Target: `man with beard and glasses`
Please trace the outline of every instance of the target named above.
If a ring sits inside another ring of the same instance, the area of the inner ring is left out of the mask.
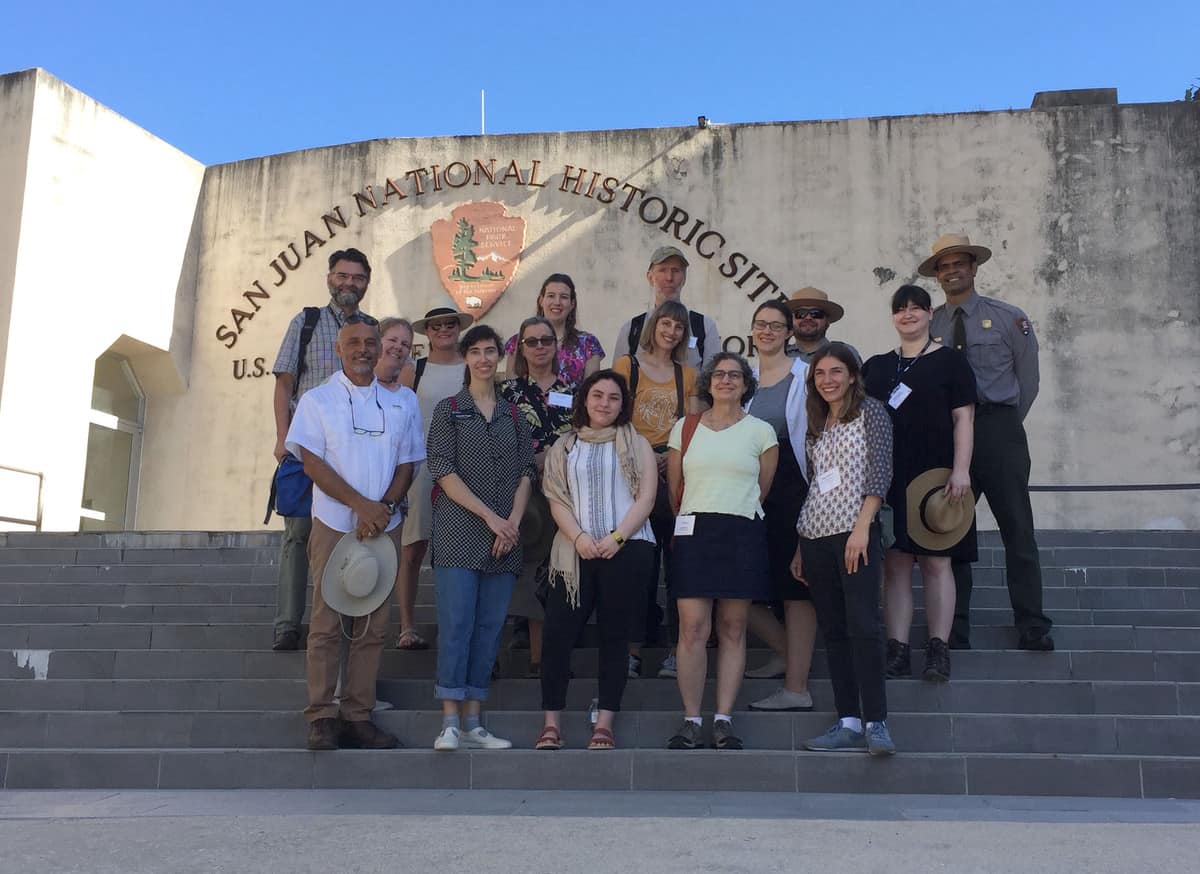
[[[399,745],[396,738],[374,726],[369,717],[375,705],[375,687],[386,634],[404,511],[404,496],[411,482],[414,464],[424,461],[423,433],[413,405],[399,402],[376,381],[374,371],[381,351],[377,320],[356,313],[347,315],[334,345],[342,368],[301,398],[284,441],[288,451],[299,457],[314,485],[308,555],[314,582],[311,624],[306,661],[308,705],[304,712],[309,724],[307,747],[311,750],[350,748],[387,749]],[[345,681],[339,698],[336,694],[342,638],[349,640]]]
[[[332,253],[326,278],[330,301],[323,307],[306,307],[291,320],[273,368],[276,379],[273,405],[276,429],[275,459],[281,460],[289,454],[284,442],[298,402],[308,390],[323,383],[342,367],[336,352],[337,335],[348,317],[359,313],[359,306],[370,282],[371,269],[367,258],[360,250],[350,248]],[[273,649],[277,651],[300,649],[300,625],[304,610],[309,567],[306,554],[311,525],[310,517],[285,517],[280,559]]]

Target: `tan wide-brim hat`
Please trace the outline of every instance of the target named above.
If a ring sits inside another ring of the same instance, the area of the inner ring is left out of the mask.
[[[359,541],[353,531],[343,536],[334,548],[325,566],[321,581],[322,595],[327,605],[339,614],[355,617],[367,615],[375,611],[389,598],[396,580],[398,559],[393,541],[386,533]]]
[[[794,314],[798,310],[813,308],[822,309],[826,314],[830,323],[840,320],[844,315],[843,307],[832,301],[826,292],[814,287],[804,287],[792,293],[787,304]]]
[[[450,307],[438,307],[428,311],[423,318],[413,322],[413,329],[415,333],[427,336],[426,326],[429,321],[454,316],[458,320],[460,332],[469,327],[474,321],[474,317],[469,314],[460,312]]]
[[[923,262],[918,268],[919,275],[930,277],[936,276],[936,264],[938,259],[946,255],[963,252],[974,256],[976,264],[981,264],[989,260],[992,254],[991,250],[985,247],[971,244],[968,236],[964,234],[943,234],[932,246],[932,255]]]
[[[935,468],[926,471],[912,480],[907,489],[907,533],[911,540],[918,545],[927,549],[941,551],[949,549],[957,544],[969,531],[974,520],[975,508],[973,496],[969,494],[954,504],[945,497],[943,490],[951,474],[951,470],[947,468]]]

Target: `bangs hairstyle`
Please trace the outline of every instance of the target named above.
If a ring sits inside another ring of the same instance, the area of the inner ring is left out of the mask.
[[[684,331],[682,338],[671,352],[670,359],[680,362],[685,361],[691,335],[690,328],[690,315],[686,307],[678,301],[671,300],[664,302],[655,308],[645,320],[639,344],[640,349],[651,351],[653,347],[656,327],[659,321],[665,318],[669,318],[683,325]]]
[[[579,336],[577,328],[578,302],[575,286],[571,277],[564,273],[554,273],[547,277],[543,282],[537,298],[537,316],[545,316],[542,298],[548,285],[552,283],[560,283],[568,287],[572,304],[571,311],[566,318],[562,348],[575,349],[579,347]]]
[[[754,312],[752,320],[758,320],[762,311],[767,309],[774,310],[782,316],[785,323],[787,332],[790,334],[793,330],[794,318],[792,311],[784,302],[777,299],[769,299],[761,304]]]
[[[830,406],[815,388],[815,371],[818,364],[826,358],[833,357],[846,367],[849,377],[852,381],[847,390],[840,422],[853,421],[860,414],[865,392],[858,362],[850,348],[844,343],[835,341],[823,350],[808,368],[805,379],[806,395],[807,434],[815,439],[820,437],[830,410]]]
[[[590,417],[586,405],[587,396],[592,388],[600,381],[609,380],[617,384],[622,396],[622,406],[612,426],[621,426],[631,422],[633,400],[624,377],[611,369],[602,369],[585,378],[576,390],[571,415],[571,423],[574,428],[590,427]]]
[[[494,328],[485,324],[475,324],[461,336],[458,346],[458,351],[460,356],[465,359],[467,352],[472,345],[490,340],[496,344],[498,356],[503,354],[504,342]],[[464,366],[464,375],[463,386],[470,385],[470,371],[469,366]]]
[[[555,353],[551,361],[551,370],[557,376],[559,369],[559,364],[557,350],[557,336],[553,326],[547,318],[537,315],[526,319],[521,323],[517,337],[517,344],[514,354],[514,372],[517,377],[527,378],[529,374],[529,369],[522,344],[526,331],[532,326],[545,326],[550,332],[551,337],[555,339]]]
[[[915,285],[902,285],[894,293],[891,300],[891,311],[893,315],[911,304],[915,305],[927,311],[932,311],[932,302],[930,294],[922,287]]]
[[[740,403],[743,407],[753,398],[757,390],[758,382],[747,360],[738,354],[726,351],[722,351],[714,356],[703,368],[698,379],[696,388],[698,397],[711,407],[714,402],[711,392],[712,376],[715,367],[723,361],[733,361],[738,364],[743,375],[743,392]]]

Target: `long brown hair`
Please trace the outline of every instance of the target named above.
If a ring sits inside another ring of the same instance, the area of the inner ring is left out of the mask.
[[[821,351],[809,367],[805,378],[806,392],[807,434],[815,439],[820,437],[831,407],[820,394],[815,385],[815,371],[817,363],[828,357],[834,357],[846,367],[851,382],[847,390],[842,412],[838,421],[843,422],[853,421],[860,414],[862,405],[866,395],[858,362],[850,347],[844,343],[835,341]]]
[[[572,306],[571,310],[566,318],[562,346],[567,349],[576,349],[579,345],[579,333],[577,329],[578,301],[574,282],[569,275],[562,273],[554,273],[547,277],[543,282],[537,298],[537,315],[545,317],[542,299],[547,286],[552,283],[564,284],[569,290]]]

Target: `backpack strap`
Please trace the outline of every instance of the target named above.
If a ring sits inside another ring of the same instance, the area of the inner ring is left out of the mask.
[[[683,418],[685,415],[684,400],[683,366],[678,362],[673,360],[677,400],[676,414],[676,419]]]
[[[628,337],[628,342],[629,354],[633,355],[638,347],[645,322],[647,314],[643,313],[632,318],[630,322],[630,327]]]
[[[638,362],[635,354],[631,353],[625,357],[629,358],[630,364],[629,368],[630,370],[628,390],[630,398],[636,399],[636,394],[640,371]]]
[[[428,362],[427,357],[423,357],[416,360],[415,367],[414,382],[412,387],[412,391],[416,392]]]
[[[292,391],[292,400],[296,400],[299,390],[299,384],[300,376],[306,371],[306,354],[320,317],[320,307],[305,307],[303,311],[305,317],[299,340],[299,349],[297,363],[296,376]]]
[[[695,311],[689,311],[690,328],[692,336],[696,338],[698,355],[703,363],[705,348],[706,332],[703,315]]]
[[[683,461],[691,441],[700,422],[701,414],[688,414],[683,420],[680,449],[680,483],[676,494],[672,497],[673,503],[673,510],[677,515],[681,506],[684,489],[683,468]]]

